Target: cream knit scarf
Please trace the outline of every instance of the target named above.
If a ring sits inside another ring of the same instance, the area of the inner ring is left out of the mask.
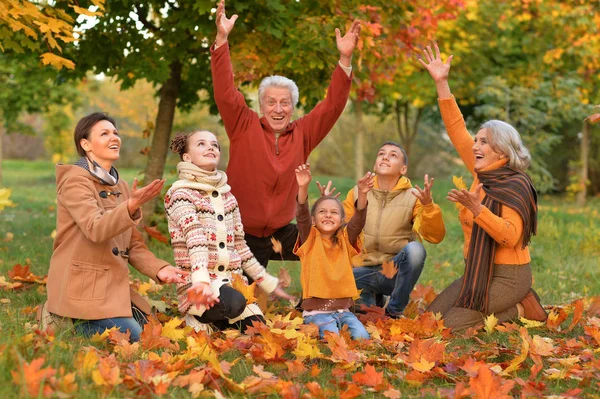
[[[213,171],[207,171],[202,169],[190,162],[185,162],[183,161],[178,163],[177,168],[180,180],[175,182],[172,187],[177,188],[185,187],[207,191],[217,189],[222,194],[230,191],[230,187],[227,183],[227,175],[222,171],[216,169]]]

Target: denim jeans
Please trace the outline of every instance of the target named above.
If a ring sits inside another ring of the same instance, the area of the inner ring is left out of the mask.
[[[330,331],[339,334],[339,330],[345,325],[347,325],[352,339],[367,339],[371,337],[364,326],[357,318],[354,314],[348,311],[338,312],[324,313],[306,316],[304,318],[304,324],[316,324],[319,328],[319,334],[322,339],[325,331]]]
[[[353,269],[356,285],[358,290],[362,290],[361,295],[357,303],[369,306],[375,305],[375,294],[390,295],[390,300],[387,307],[387,312],[394,316],[402,313],[409,301],[409,297],[420,275],[424,265],[426,257],[426,253],[425,249],[421,243],[416,240],[407,244],[393,259],[393,261],[398,270],[396,275],[393,278],[389,279],[380,273],[382,266],[380,265],[359,267]]]
[[[96,333],[101,334],[107,329],[117,327],[123,334],[130,330],[130,342],[137,342],[140,338],[143,330],[143,326],[148,322],[145,314],[135,306],[132,305],[132,309],[133,317],[129,318],[125,317],[120,317],[92,320],[73,320],[76,332],[88,337],[90,337]]]

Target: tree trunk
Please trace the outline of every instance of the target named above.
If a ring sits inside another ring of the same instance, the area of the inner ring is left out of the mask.
[[[2,147],[3,142],[3,138],[5,129],[4,126],[0,126],[0,187],[2,187],[3,181],[3,170],[2,166],[3,158],[3,145]]]
[[[176,61],[170,65],[170,77],[163,85],[160,91],[160,98],[154,133],[146,167],[144,177],[144,183],[147,184],[156,179],[161,179],[163,175],[167,155],[179,91],[181,79],[182,64]],[[144,222],[147,224],[154,212],[156,200],[146,202],[142,208],[144,216]]]
[[[581,191],[578,192],[577,197],[577,202],[580,206],[584,206],[586,203],[587,190],[588,174],[589,162],[588,164],[589,152],[589,145],[590,125],[587,119],[584,120],[582,137],[580,143],[581,169]]]
[[[362,106],[361,101],[357,99],[354,99],[354,108],[356,140],[355,145],[355,179],[358,180],[362,177],[365,172],[364,165],[364,138],[365,134],[364,130]]]

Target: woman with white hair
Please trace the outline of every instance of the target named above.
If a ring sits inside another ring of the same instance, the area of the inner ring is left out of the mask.
[[[463,252],[466,264],[464,275],[449,286],[431,303],[427,310],[436,313],[442,313],[446,326],[458,331],[481,324],[487,315],[493,314],[502,322],[522,317],[545,322],[547,316],[536,293],[531,289],[532,279],[528,246],[531,236],[536,234],[537,224],[537,195],[530,178],[524,171],[530,164],[530,153],[524,146],[518,132],[508,123],[496,120],[491,120],[483,124],[474,139],[467,130],[464,119],[450,90],[448,79],[452,56],[442,63],[439,48],[435,44],[435,55],[430,46],[424,51],[426,61],[420,60],[436,84],[440,109],[449,137],[474,179],[470,190],[453,189],[448,194],[447,199],[460,205],[459,218],[465,237]]]

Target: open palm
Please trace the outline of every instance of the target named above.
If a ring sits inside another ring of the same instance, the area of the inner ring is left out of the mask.
[[[423,51],[426,62],[421,58],[419,58],[419,62],[426,68],[434,81],[442,81],[448,79],[449,71],[451,66],[452,56],[449,56],[445,63],[442,61],[439,48],[437,44],[434,46],[435,50],[435,55],[430,46],[427,46]]]
[[[224,0],[222,0],[219,4],[217,8],[216,18],[216,22],[218,34],[224,37],[227,37],[233,28],[236,20],[239,16],[235,14],[229,18],[226,17],[225,10],[225,4]]]
[[[342,37],[339,29],[335,29],[337,47],[341,55],[347,56],[351,56],[358,42],[360,34],[361,28],[360,20],[355,20],[350,27],[345,35]]]

